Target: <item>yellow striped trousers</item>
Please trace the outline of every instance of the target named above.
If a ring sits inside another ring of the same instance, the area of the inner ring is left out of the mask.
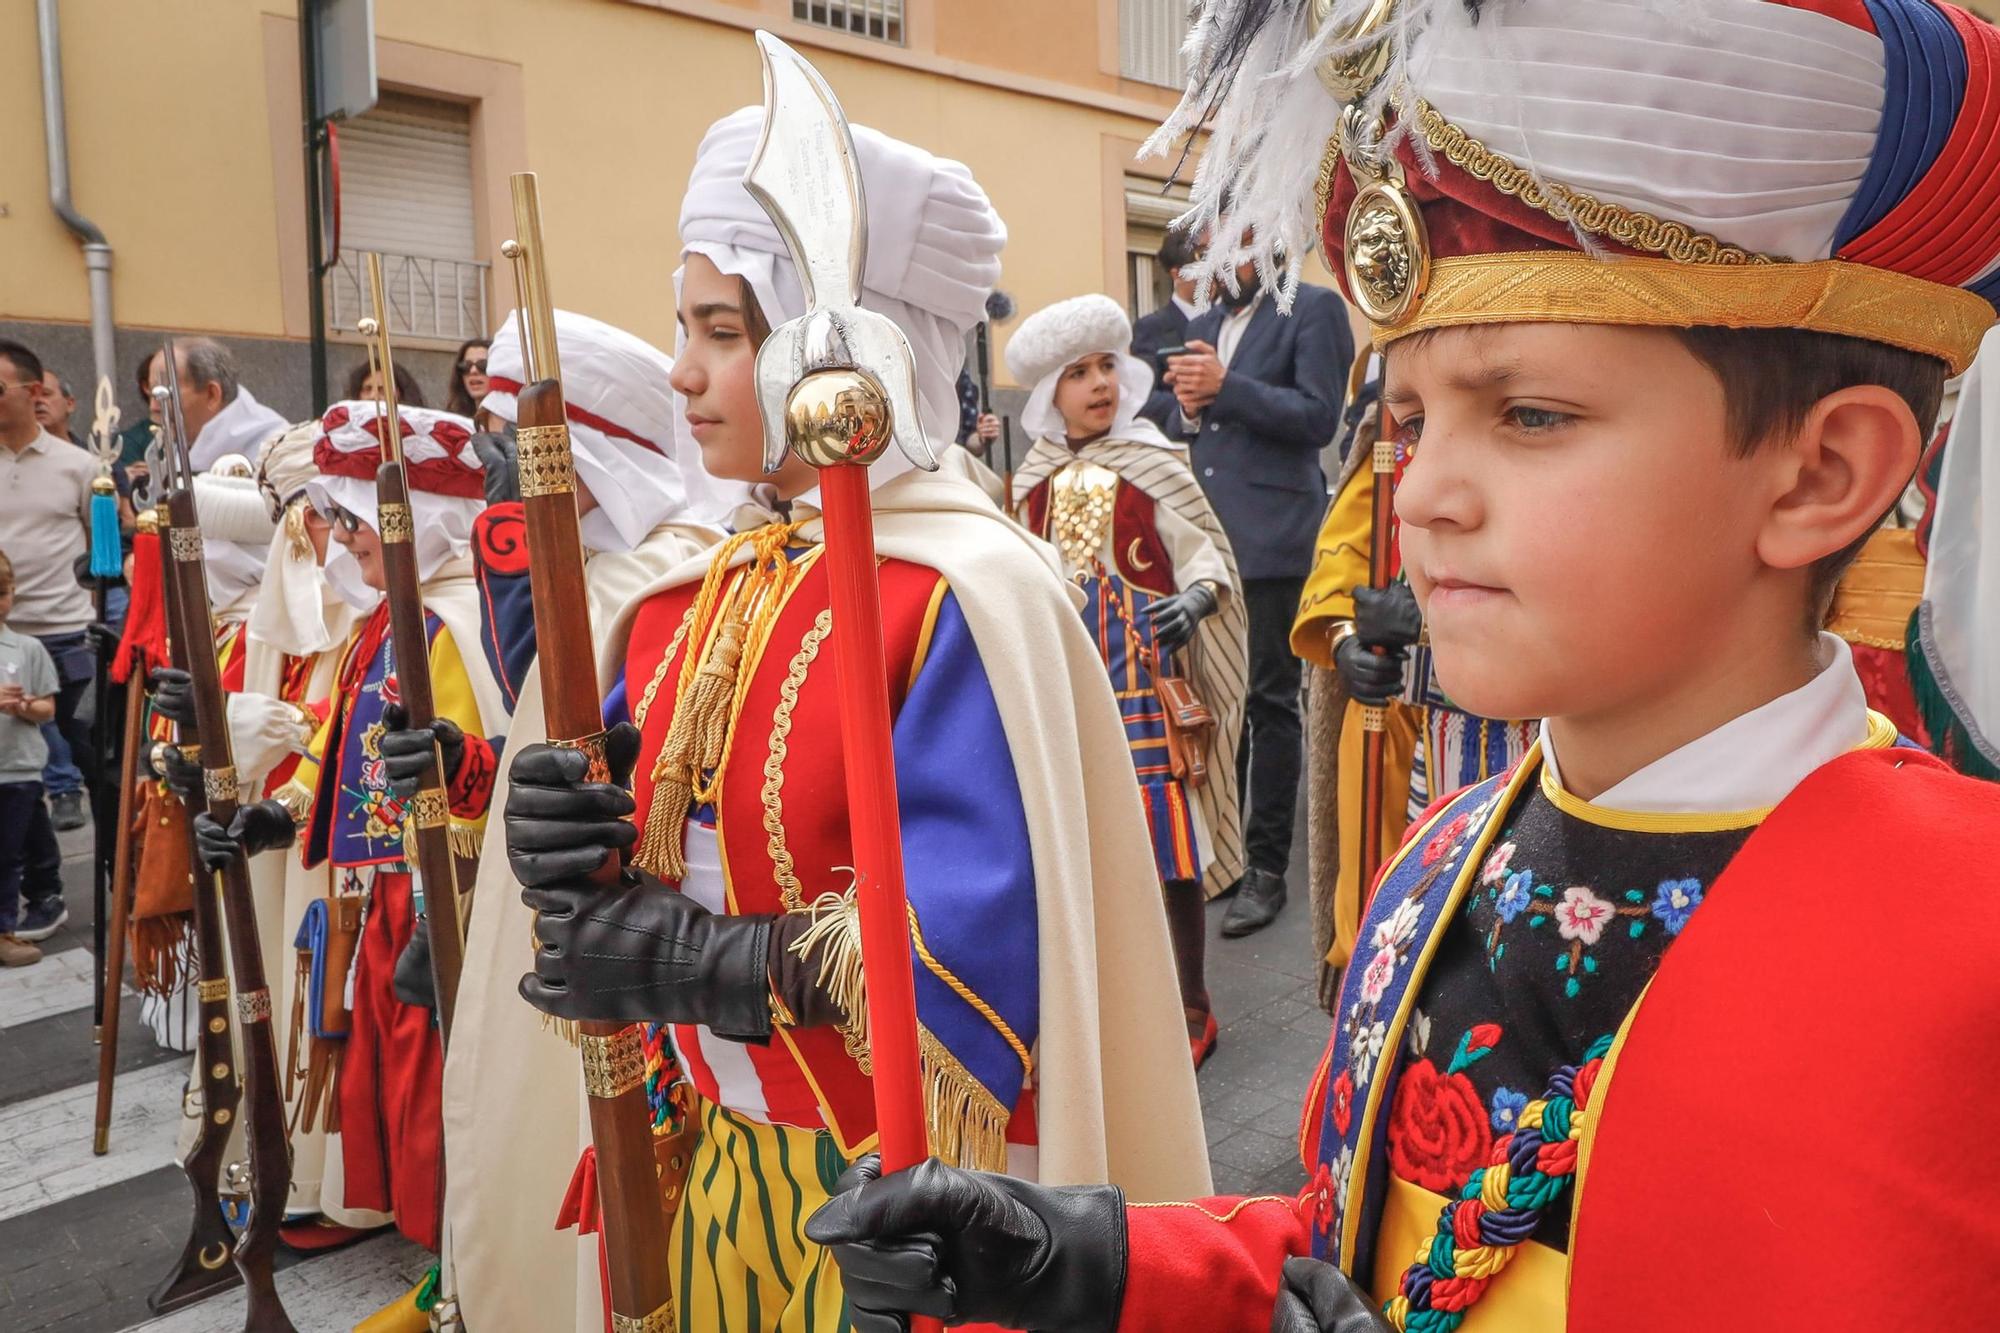
[[[694,1112],[700,1123],[687,1190],[671,1234],[676,1305],[681,1333],[850,1333],[851,1327],[838,1269],[828,1252],[805,1239],[804,1224],[828,1198],[847,1164],[827,1132],[764,1125],[697,1098]]]

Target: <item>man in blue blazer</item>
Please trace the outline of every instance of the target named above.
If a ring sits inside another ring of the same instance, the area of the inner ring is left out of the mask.
[[[1239,753],[1246,795],[1246,874],[1221,926],[1225,936],[1247,935],[1271,923],[1284,905],[1302,756],[1301,666],[1288,641],[1328,499],[1319,452],[1335,438],[1354,344],[1344,304],[1333,290],[1300,283],[1288,315],[1257,287],[1255,269],[1246,263],[1238,272],[1240,295],[1219,292],[1217,302],[1190,319],[1184,335],[1189,354],[1171,359],[1164,379],[1176,402],[1165,425],[1169,434],[1189,442],[1193,468],[1234,546],[1248,613],[1249,663],[1245,744]]]

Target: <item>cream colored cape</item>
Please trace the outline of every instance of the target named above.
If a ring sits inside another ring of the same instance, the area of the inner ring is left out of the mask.
[[[1232,887],[1244,873],[1244,846],[1236,761],[1242,730],[1248,681],[1247,612],[1232,546],[1187,460],[1186,450],[1112,437],[1072,450],[1066,444],[1044,438],[1036,441],[1014,478],[1016,510],[1034,488],[1075,457],[1104,466],[1200,530],[1214,543],[1227,567],[1230,583],[1217,614],[1202,621],[1186,655],[1190,684],[1216,720],[1209,761],[1209,780],[1192,794],[1213,847],[1203,875],[1205,895],[1212,899]]]
[[[874,493],[877,546],[881,554],[933,567],[947,579],[967,619],[999,709],[1026,809],[1037,884],[1041,1031],[1036,1045],[1040,1180],[1053,1184],[1114,1181],[1136,1202],[1201,1197],[1212,1189],[1201,1116],[1150,845],[1115,699],[1050,548],[1004,518],[975,486],[961,478],[912,472],[883,483]],[[470,1270],[460,1242],[459,1288],[462,1301],[487,1301],[481,1282],[504,1278],[504,1298],[485,1308],[506,1311],[510,1326],[597,1332],[603,1325],[595,1236],[573,1249],[549,1232],[575,1162],[575,1150],[517,1138],[505,1146],[504,1179],[490,1199],[525,1216],[506,1221],[511,1249]],[[497,913],[490,899],[476,916],[516,951],[509,969],[480,992],[520,1007],[511,1059],[541,1067],[544,1055],[527,1055],[528,1040],[553,1048],[568,1068],[576,1053],[539,1025],[513,988],[531,958],[531,918],[517,894],[508,894]],[[632,618],[647,595],[701,579],[709,563],[704,556],[672,570],[625,606],[598,661],[607,682],[616,674]],[[577,1145],[588,1142],[587,1113],[577,1076],[570,1071],[559,1089]],[[504,1090],[482,1089],[479,1114],[503,1107],[518,1093],[511,1075]],[[447,1135],[454,1116],[455,1072],[447,1068]],[[554,1289],[575,1294],[559,1319]],[[820,525],[811,522],[801,535],[816,541]],[[481,1249],[500,1244],[490,1229]],[[493,1228],[491,1209],[477,1223]]]
[[[582,1098],[577,1049],[543,1028],[542,1016],[519,999],[517,982],[532,963],[531,918],[507,865],[501,818],[507,781],[503,754],[474,893],[453,1035],[445,1066],[443,1105],[450,1246],[456,1287],[468,1328],[553,1330],[569,1326],[576,1299],[575,1238],[554,1231],[555,1216],[575,1165],[574,1132]],[[585,567],[592,625],[602,628],[659,575],[718,543],[723,533],[690,522],[658,526],[632,553],[593,553]],[[546,737],[538,665],[524,678],[511,733],[518,745]]]

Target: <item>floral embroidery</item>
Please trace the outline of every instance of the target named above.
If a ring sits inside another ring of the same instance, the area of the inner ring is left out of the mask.
[[[1379,948],[1364,970],[1361,991],[1361,1000],[1369,1005],[1378,1004],[1394,976],[1397,962],[1397,950],[1392,946],[1385,945]]]
[[[1371,1025],[1358,1029],[1350,1046],[1355,1088],[1365,1087],[1385,1044],[1386,1024],[1378,1019]]]
[[[1330,1090],[1331,1113],[1335,1129],[1344,1137],[1351,1127],[1354,1086],[1350,1070],[1342,1070],[1334,1082]]]
[[[1658,886],[1650,909],[1653,916],[1661,921],[1669,934],[1677,936],[1684,928],[1694,911],[1703,902],[1703,892],[1700,880],[1695,878],[1665,880]]]
[[[1532,875],[1524,870],[1507,877],[1504,888],[1498,892],[1495,903],[1495,909],[1501,923],[1511,923],[1528,905],[1531,898]]]
[[[1584,886],[1576,885],[1565,889],[1563,902],[1555,908],[1561,938],[1582,942],[1585,946],[1596,945],[1606,924],[1616,912],[1614,905],[1597,896]]]
[[[1430,1037],[1431,1019],[1420,1010],[1415,1010],[1406,1033],[1406,1043],[1411,1057],[1420,1057],[1426,1054]]]
[[[1480,878],[1481,884],[1490,885],[1499,883],[1505,875],[1516,849],[1515,845],[1512,841],[1503,843],[1490,853],[1484,864]]]
[[[1435,832],[1427,843],[1421,855],[1421,864],[1426,867],[1432,867],[1449,852],[1455,849],[1455,845],[1471,824],[1475,814],[1483,814],[1485,808],[1483,804],[1479,811],[1459,815]]]
[[[1429,1060],[1417,1060],[1406,1069],[1394,1097],[1388,1142],[1391,1167],[1398,1176],[1441,1194],[1453,1194],[1490,1154],[1492,1143],[1489,1115],[1470,1079],[1462,1073],[1441,1074]]]
[[[1499,1086],[1495,1091],[1491,1099],[1490,1122],[1495,1135],[1511,1135],[1517,1124],[1520,1113],[1524,1110],[1529,1100],[1527,1095],[1505,1086]]]
[[[1414,937],[1421,914],[1421,905],[1416,901],[1405,899],[1390,917],[1377,925],[1371,936],[1371,945],[1378,949],[1399,949]]]

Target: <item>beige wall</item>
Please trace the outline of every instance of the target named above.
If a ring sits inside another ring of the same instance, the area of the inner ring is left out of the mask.
[[[901,50],[805,28],[790,21],[787,0],[377,0],[383,84],[472,100],[481,257],[492,261],[509,230],[506,173],[528,167],[540,173],[554,297],[671,347],[677,204],[700,134],[712,118],[762,96],[749,28],[762,21],[806,45],[854,117],[969,163],[1011,227],[1003,282],[1025,310],[1086,289],[1122,290],[1122,203],[1113,184],[1171,95],[1105,74],[1099,40],[1109,4],[1110,66],[1116,67],[1115,0],[1017,0],[1007,6],[911,0],[911,41]],[[121,328],[200,330],[256,338],[302,338],[307,326],[294,7],[283,0],[154,0],[141,20],[129,0],[62,0],[65,72],[75,199],[116,247],[115,312]],[[0,5],[0,122],[18,128],[0,159],[0,320],[81,323],[88,315],[80,252],[47,205],[32,6]],[[496,316],[512,303],[511,280],[501,267],[490,295]]]

